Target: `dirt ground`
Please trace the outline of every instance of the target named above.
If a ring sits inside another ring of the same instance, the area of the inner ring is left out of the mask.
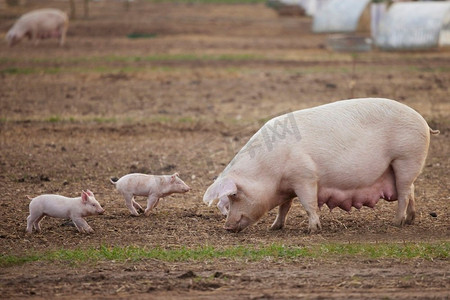
[[[21,255],[35,251],[97,247],[101,245],[160,247],[170,249],[180,247],[284,244],[294,246],[334,242],[437,242],[450,240],[449,184],[450,170],[450,51],[441,49],[423,52],[334,53],[327,49],[327,36],[310,34],[311,19],[306,17],[281,17],[263,4],[244,5],[196,4],[133,2],[127,13],[120,2],[91,1],[90,18],[71,21],[66,46],[58,48],[56,40],[46,40],[35,46],[27,40],[11,49],[0,42],[0,255]],[[307,234],[307,216],[299,203],[295,203],[288,217],[286,228],[280,231],[268,231],[276,213],[272,210],[256,224],[237,235],[222,229],[225,219],[215,207],[208,207],[201,202],[203,192],[254,132],[270,117],[291,111],[343,99],[374,96],[396,99],[418,110],[441,135],[432,137],[426,166],[416,182],[417,218],[415,224],[401,228],[391,226],[396,204],[380,201],[375,209],[364,208],[347,213],[337,209],[331,212],[324,208],[321,213],[322,232],[312,235]],[[328,298],[347,299],[377,298],[414,299],[448,299],[450,295],[450,265],[448,260],[394,259],[367,260],[360,257],[332,258],[325,257],[318,259],[300,259],[287,262],[269,258],[261,262],[220,259],[201,262],[168,263],[152,260],[73,265],[43,261],[0,269],[0,298],[109,298],[200,299],[205,298],[236,299]],[[57,219],[44,219],[41,234],[25,235],[29,197],[50,192],[75,197],[85,188],[90,188],[107,211],[105,215],[86,218],[96,233],[84,235]],[[131,217],[121,197],[109,182],[109,178],[133,172],[170,174],[176,171],[193,189],[188,194],[165,197],[150,216]],[[67,2],[39,1],[8,10],[0,1],[0,32],[5,33],[21,13],[37,7],[57,7],[67,10]],[[130,39],[126,36],[132,33],[149,34],[149,38]]]

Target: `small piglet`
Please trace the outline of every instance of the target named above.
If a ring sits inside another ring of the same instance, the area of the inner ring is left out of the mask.
[[[9,47],[13,46],[21,41],[25,36],[32,40],[33,40],[36,45],[40,39],[53,38],[59,38],[59,42],[60,46],[64,45],[66,34],[68,28],[69,20],[66,13],[57,9],[39,9],[26,13],[20,17],[6,35],[6,40]]]
[[[144,196],[148,197],[147,203],[147,207],[145,210],[145,215],[149,216],[152,209],[157,206],[160,199],[173,193],[184,193],[189,191],[190,187],[181,180],[178,173],[174,173],[173,175],[150,175],[135,173],[123,176],[120,179],[114,178],[109,179],[116,187],[119,192],[124,196],[126,204],[132,215],[137,216],[140,214],[135,210],[137,209],[143,211],[142,207],[134,200],[134,196]]]
[[[41,229],[39,223],[46,216],[58,218],[70,218],[81,233],[91,233],[94,231],[82,217],[100,214],[104,214],[104,210],[95,198],[93,193],[89,190],[81,192],[81,197],[73,198],[63,197],[65,196],[47,194],[38,196],[32,199],[29,205],[30,214],[27,218],[27,233],[32,233],[33,226],[38,233]]]

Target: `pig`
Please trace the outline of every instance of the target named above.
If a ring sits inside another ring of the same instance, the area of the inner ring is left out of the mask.
[[[59,46],[64,46],[66,34],[68,29],[69,21],[67,14],[60,10],[56,9],[39,9],[26,13],[19,18],[8,32],[6,36],[6,40],[9,47],[11,47],[18,43],[25,37],[33,40],[36,45],[40,39],[53,38],[59,38]]]
[[[439,130],[432,130],[422,116],[411,108],[394,100],[378,98],[362,98],[339,101],[282,115],[270,120],[255,133],[213,183],[208,188],[204,194],[203,201],[210,206],[219,198],[218,208],[227,216],[224,228],[233,232],[238,232],[259,220],[269,210],[278,207],[278,214],[270,229],[282,229],[294,197],[297,197],[308,215],[310,234],[320,230],[319,209],[325,204],[331,209],[338,207],[349,212],[353,206],[358,210],[363,206],[374,207],[380,198],[389,201],[399,200],[393,223],[400,227],[406,224],[412,224],[415,217],[414,182],[422,170],[427,155],[431,134],[439,134]]]
[[[173,175],[150,175],[137,173],[133,173],[124,176],[119,179],[114,178],[110,178],[110,182],[115,185],[116,189],[124,196],[127,207],[133,216],[137,216],[140,214],[135,210],[137,209],[144,212],[145,216],[149,216],[152,209],[157,206],[160,199],[173,193],[187,193],[191,188],[181,180],[178,173],[174,173]],[[144,211],[141,206],[134,200],[134,196],[147,196],[147,207]]]
[[[70,198],[58,195],[50,194],[41,195],[31,199],[29,206],[30,215],[27,218],[27,225],[26,232],[31,234],[34,226],[37,232],[41,232],[40,221],[46,216],[58,218],[70,218],[80,233],[93,233],[94,231],[83,218],[84,217],[94,215],[103,214],[104,210],[95,198],[93,193],[89,190],[85,191],[83,190],[80,197],[74,198]]]

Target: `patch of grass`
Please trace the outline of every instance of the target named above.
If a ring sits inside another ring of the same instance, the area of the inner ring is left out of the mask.
[[[44,120],[46,122],[55,123],[63,121],[61,120],[63,119],[59,116],[55,115],[56,116],[51,116]]]
[[[155,33],[146,33],[138,32],[134,32],[127,35],[127,37],[131,39],[149,38],[154,38],[158,35]]]
[[[0,70],[0,74],[10,74],[14,75],[21,74],[31,74],[35,73],[35,70],[32,68],[25,68],[9,67],[11,68],[7,68]]]
[[[178,119],[178,122],[183,123],[193,123],[195,120],[191,117],[182,117]]]
[[[113,117],[108,118],[102,117],[95,117],[93,120],[94,122],[102,124],[100,123],[117,123],[117,118]]]
[[[6,267],[36,261],[66,261],[71,263],[92,262],[107,260],[121,261],[128,260],[154,259],[171,262],[180,261],[200,261],[223,258],[237,260],[244,260],[259,261],[268,258],[286,260],[302,258],[317,258],[332,259],[357,256],[366,258],[377,259],[395,258],[400,259],[413,259],[418,258],[430,260],[437,259],[448,259],[450,255],[450,242],[437,242],[435,243],[383,243],[379,244],[365,243],[346,244],[342,243],[321,244],[301,247],[287,246],[280,244],[276,244],[256,246],[233,246],[225,248],[217,248],[213,246],[207,246],[192,248],[183,247],[172,249],[167,249],[160,247],[148,249],[147,247],[129,246],[124,247],[103,245],[97,248],[79,249],[70,250],[64,249],[42,253],[34,253],[22,256],[10,255],[0,255],[0,267]]]
[[[145,56],[105,56],[100,59],[110,62],[115,62],[119,61],[126,62],[158,61],[233,61],[248,60],[263,59],[264,57],[260,55],[248,54],[230,54],[208,55],[202,55],[187,53],[181,54],[156,54]]]
[[[187,61],[206,60],[210,61],[219,60],[247,60],[264,59],[266,56],[254,54],[224,54],[210,55],[208,54],[202,55],[190,53],[182,53],[180,54],[155,54],[144,56],[113,55],[99,56],[81,57],[59,58],[10,58],[0,57],[0,62],[20,62],[43,63],[74,63],[93,62],[97,63],[102,62],[131,62],[154,61]],[[23,72],[24,68],[19,68],[11,67],[11,68],[2,69],[4,73],[8,73]],[[30,69],[30,71],[35,72],[35,69]],[[60,68],[54,68],[56,72]]]

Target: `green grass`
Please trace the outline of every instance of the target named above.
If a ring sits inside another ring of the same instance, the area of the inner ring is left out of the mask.
[[[101,123],[117,123],[117,118],[113,117],[108,118],[104,117],[97,117],[93,118],[93,120],[95,123],[103,124]],[[73,120],[70,122],[74,122],[75,119],[72,116],[71,120]]]
[[[56,115],[55,116],[51,116],[44,120],[44,121],[52,123],[57,123],[62,121],[61,117]]]
[[[259,261],[270,258],[280,260],[290,260],[302,258],[312,258],[335,259],[347,257],[360,257],[374,259],[385,259],[389,258],[404,259],[414,259],[418,258],[430,260],[439,259],[450,259],[450,242],[437,242],[435,243],[348,243],[335,243],[296,247],[277,244],[254,246],[232,246],[224,248],[218,248],[211,246],[207,246],[192,248],[183,247],[172,249],[165,249],[161,247],[152,248],[133,246],[126,246],[122,247],[116,246],[111,247],[103,245],[97,248],[79,249],[64,249],[40,253],[33,253],[21,256],[13,255],[0,255],[0,266],[5,267],[24,264],[29,262],[40,261],[56,262],[63,261],[72,263],[106,261],[121,261],[130,260],[135,261],[145,259],[155,259],[170,262],[180,262],[201,261],[217,259],[225,259]]]
[[[10,74],[14,75],[21,74],[31,74],[35,73],[35,72],[34,68],[24,68],[11,67],[7,68],[0,70],[0,74]]]
[[[46,74],[75,73],[105,73],[168,72],[192,69],[189,65],[182,65],[174,66],[133,64],[141,62],[201,62],[221,61],[228,62],[284,60],[284,57],[274,57],[258,54],[209,54],[181,53],[180,54],[156,54],[141,56],[114,55],[83,57],[61,58],[20,58],[22,59],[0,57],[0,62],[15,63],[28,63],[38,64],[37,66],[23,67],[7,67],[0,70],[0,74],[11,75]],[[413,65],[399,66],[386,65],[374,66],[359,65],[357,59],[355,69],[351,66],[330,66],[322,65],[303,67],[296,67],[286,68],[285,72],[297,74],[334,73],[385,72],[387,69],[392,72],[418,72],[445,73],[450,72],[450,68],[445,66],[429,67],[425,68]],[[306,61],[350,61],[351,55],[341,55],[333,54],[328,56],[320,55],[316,55],[309,57]],[[244,67],[223,65],[223,70],[231,72],[249,72],[248,68]],[[123,66],[112,66],[107,63],[118,62],[127,63]],[[49,67],[48,64],[68,64],[67,66],[61,67]],[[293,61],[301,61],[306,58],[294,58]],[[87,66],[79,65],[82,63],[87,63]],[[77,66],[72,66],[69,64],[77,64]],[[40,67],[39,64],[46,64]],[[252,68],[252,72],[256,71]]]
[[[155,115],[148,118],[143,118],[122,117],[124,118],[116,117],[104,117],[98,116],[86,117],[82,117],[68,116],[64,117],[57,115],[51,115],[51,116],[40,118],[25,118],[13,119],[4,117],[0,117],[0,123],[28,122],[35,122],[58,123],[86,123],[92,122],[100,124],[133,123],[139,122],[150,123],[193,123],[202,120],[199,118],[194,118],[189,116],[183,117],[174,117],[163,115]]]
[[[114,66],[70,67],[58,68],[50,67],[5,68],[0,70],[0,74],[19,75],[42,74],[75,74],[98,73],[117,74],[122,73],[126,74],[135,73],[146,73],[191,71],[191,66],[175,66],[177,67],[165,66],[130,66],[118,67]],[[309,74],[332,73],[348,74],[350,73],[385,72],[388,70],[391,72],[402,72],[421,73],[425,72],[436,73],[445,73],[450,72],[450,68],[441,67],[424,70],[414,67],[407,66],[392,68],[389,66],[383,66],[369,67],[357,66],[354,72],[351,67],[340,67],[320,66],[318,67],[290,68],[283,69],[283,71],[292,74],[298,74],[302,75]],[[224,66],[222,70],[231,73],[246,73],[250,72],[254,73],[256,69],[250,69],[247,67],[230,67]],[[188,57],[185,61],[191,60]]]
[[[58,59],[36,58],[21,60],[12,59],[8,62],[17,62],[21,61],[35,63],[80,63],[84,62],[91,63],[99,63],[104,62],[108,63],[115,62],[123,62],[127,63],[142,62],[163,62],[178,61],[178,62],[187,61],[248,61],[260,59],[264,59],[263,56],[246,54],[231,54],[209,55],[185,54],[157,54],[145,56],[114,56],[92,57],[80,58]],[[76,67],[49,67],[45,66],[23,67],[11,67],[0,69],[0,74],[15,75],[44,74],[77,73],[122,73],[145,72],[163,72],[183,69],[182,67],[158,66],[127,65],[122,67],[95,65],[94,66]],[[0,58],[1,61],[6,59]],[[189,67],[183,68],[188,70]]]
[[[0,57],[0,63],[15,63],[20,62],[43,63],[79,63],[86,62],[90,63],[97,62],[130,62],[153,61],[196,61],[198,60],[215,61],[219,60],[232,61],[264,59],[266,56],[254,54],[219,54],[215,55],[203,54],[203,55],[188,53],[184,53],[182,54],[155,54],[143,56],[114,55],[82,57],[60,58],[12,58]],[[3,71],[13,73],[19,68],[8,68]]]

